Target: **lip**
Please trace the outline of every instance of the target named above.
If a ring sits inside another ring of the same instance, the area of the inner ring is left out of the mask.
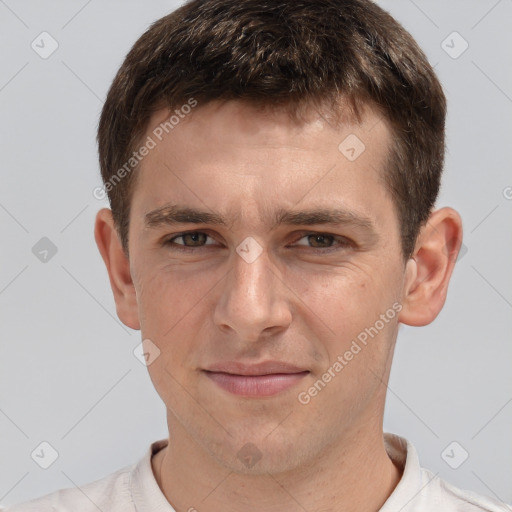
[[[226,362],[215,364],[204,370],[205,375],[221,388],[235,395],[249,397],[262,397],[275,395],[293,386],[309,373],[309,371],[291,364],[277,361],[267,361],[260,363],[250,365],[238,362]]]
[[[211,372],[218,372],[236,375],[251,376],[257,376],[273,374],[285,374],[300,373],[308,370],[305,368],[296,366],[285,362],[275,361],[266,361],[254,364],[247,364],[235,361],[230,361],[228,362],[222,362],[209,366],[204,370]]]

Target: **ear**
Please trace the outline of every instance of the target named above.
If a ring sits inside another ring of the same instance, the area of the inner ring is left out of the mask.
[[[453,271],[462,242],[462,222],[458,213],[451,208],[446,207],[433,212],[426,223],[420,231],[413,254],[406,266],[406,277],[402,303],[403,307],[398,318],[399,322],[413,326],[423,326],[432,322],[437,316],[445,303],[449,281]]]
[[[107,208],[103,208],[96,214],[95,228],[94,232],[96,243],[107,268],[108,274],[116,305],[117,315],[122,322],[129,327],[136,330],[140,329],[137,300],[135,290],[130,271],[129,259],[124,251],[116,229],[114,223],[111,210]]]

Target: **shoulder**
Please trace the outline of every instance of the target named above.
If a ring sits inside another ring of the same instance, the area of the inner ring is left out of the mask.
[[[107,512],[135,512],[142,509],[157,511],[174,512],[161,491],[153,475],[151,460],[155,454],[167,445],[168,440],[164,439],[152,443],[144,456],[136,463],[122,468],[100,479],[83,486],[59,490],[43,497],[2,510],[0,507],[0,512],[98,512],[98,510]]]
[[[512,512],[512,508],[506,504],[490,497],[481,495],[472,491],[461,489],[440,478],[427,469],[421,469],[422,479],[426,485],[425,489],[430,488],[425,494],[428,504],[446,512]]]
[[[96,512],[100,510],[107,510],[111,512],[129,512],[136,511],[133,507],[130,490],[130,479],[133,466],[127,466],[103,478],[80,487],[62,489],[37,499],[16,505],[5,510],[5,512],[73,512],[78,510],[82,512]]]
[[[415,447],[406,439],[390,433],[385,433],[384,438],[388,455],[395,464],[402,469],[402,478],[395,489],[379,512],[395,512],[399,510],[403,512],[428,512],[432,511],[453,512],[512,512],[512,508],[507,505],[492,498],[480,495],[471,491],[461,489],[445,481],[427,469],[421,467]]]

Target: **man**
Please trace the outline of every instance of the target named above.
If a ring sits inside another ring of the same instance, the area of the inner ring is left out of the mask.
[[[101,171],[112,209],[97,212],[95,239],[107,268],[120,320],[133,329],[140,329],[149,374],[168,411],[169,439],[155,442],[141,462],[79,489],[63,490],[11,510],[231,512],[235,511],[506,511],[504,504],[455,488],[420,467],[414,447],[403,438],[382,432],[385,395],[399,323],[416,326],[429,325],[442,309],[462,238],[461,217],[451,208],[434,209],[443,165],[445,98],[432,68],[410,35],[384,11],[368,0],[194,0],[154,24],[133,46],[114,81],[103,109],[98,132]]]

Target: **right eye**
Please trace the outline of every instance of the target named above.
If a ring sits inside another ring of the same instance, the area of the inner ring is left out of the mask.
[[[209,237],[212,241],[214,239],[206,233],[198,231],[188,231],[190,232],[185,232],[166,239],[163,243],[164,246],[170,247],[177,250],[191,250],[202,247],[206,245],[214,245],[214,243],[205,243]],[[179,240],[182,242],[175,242]]]

